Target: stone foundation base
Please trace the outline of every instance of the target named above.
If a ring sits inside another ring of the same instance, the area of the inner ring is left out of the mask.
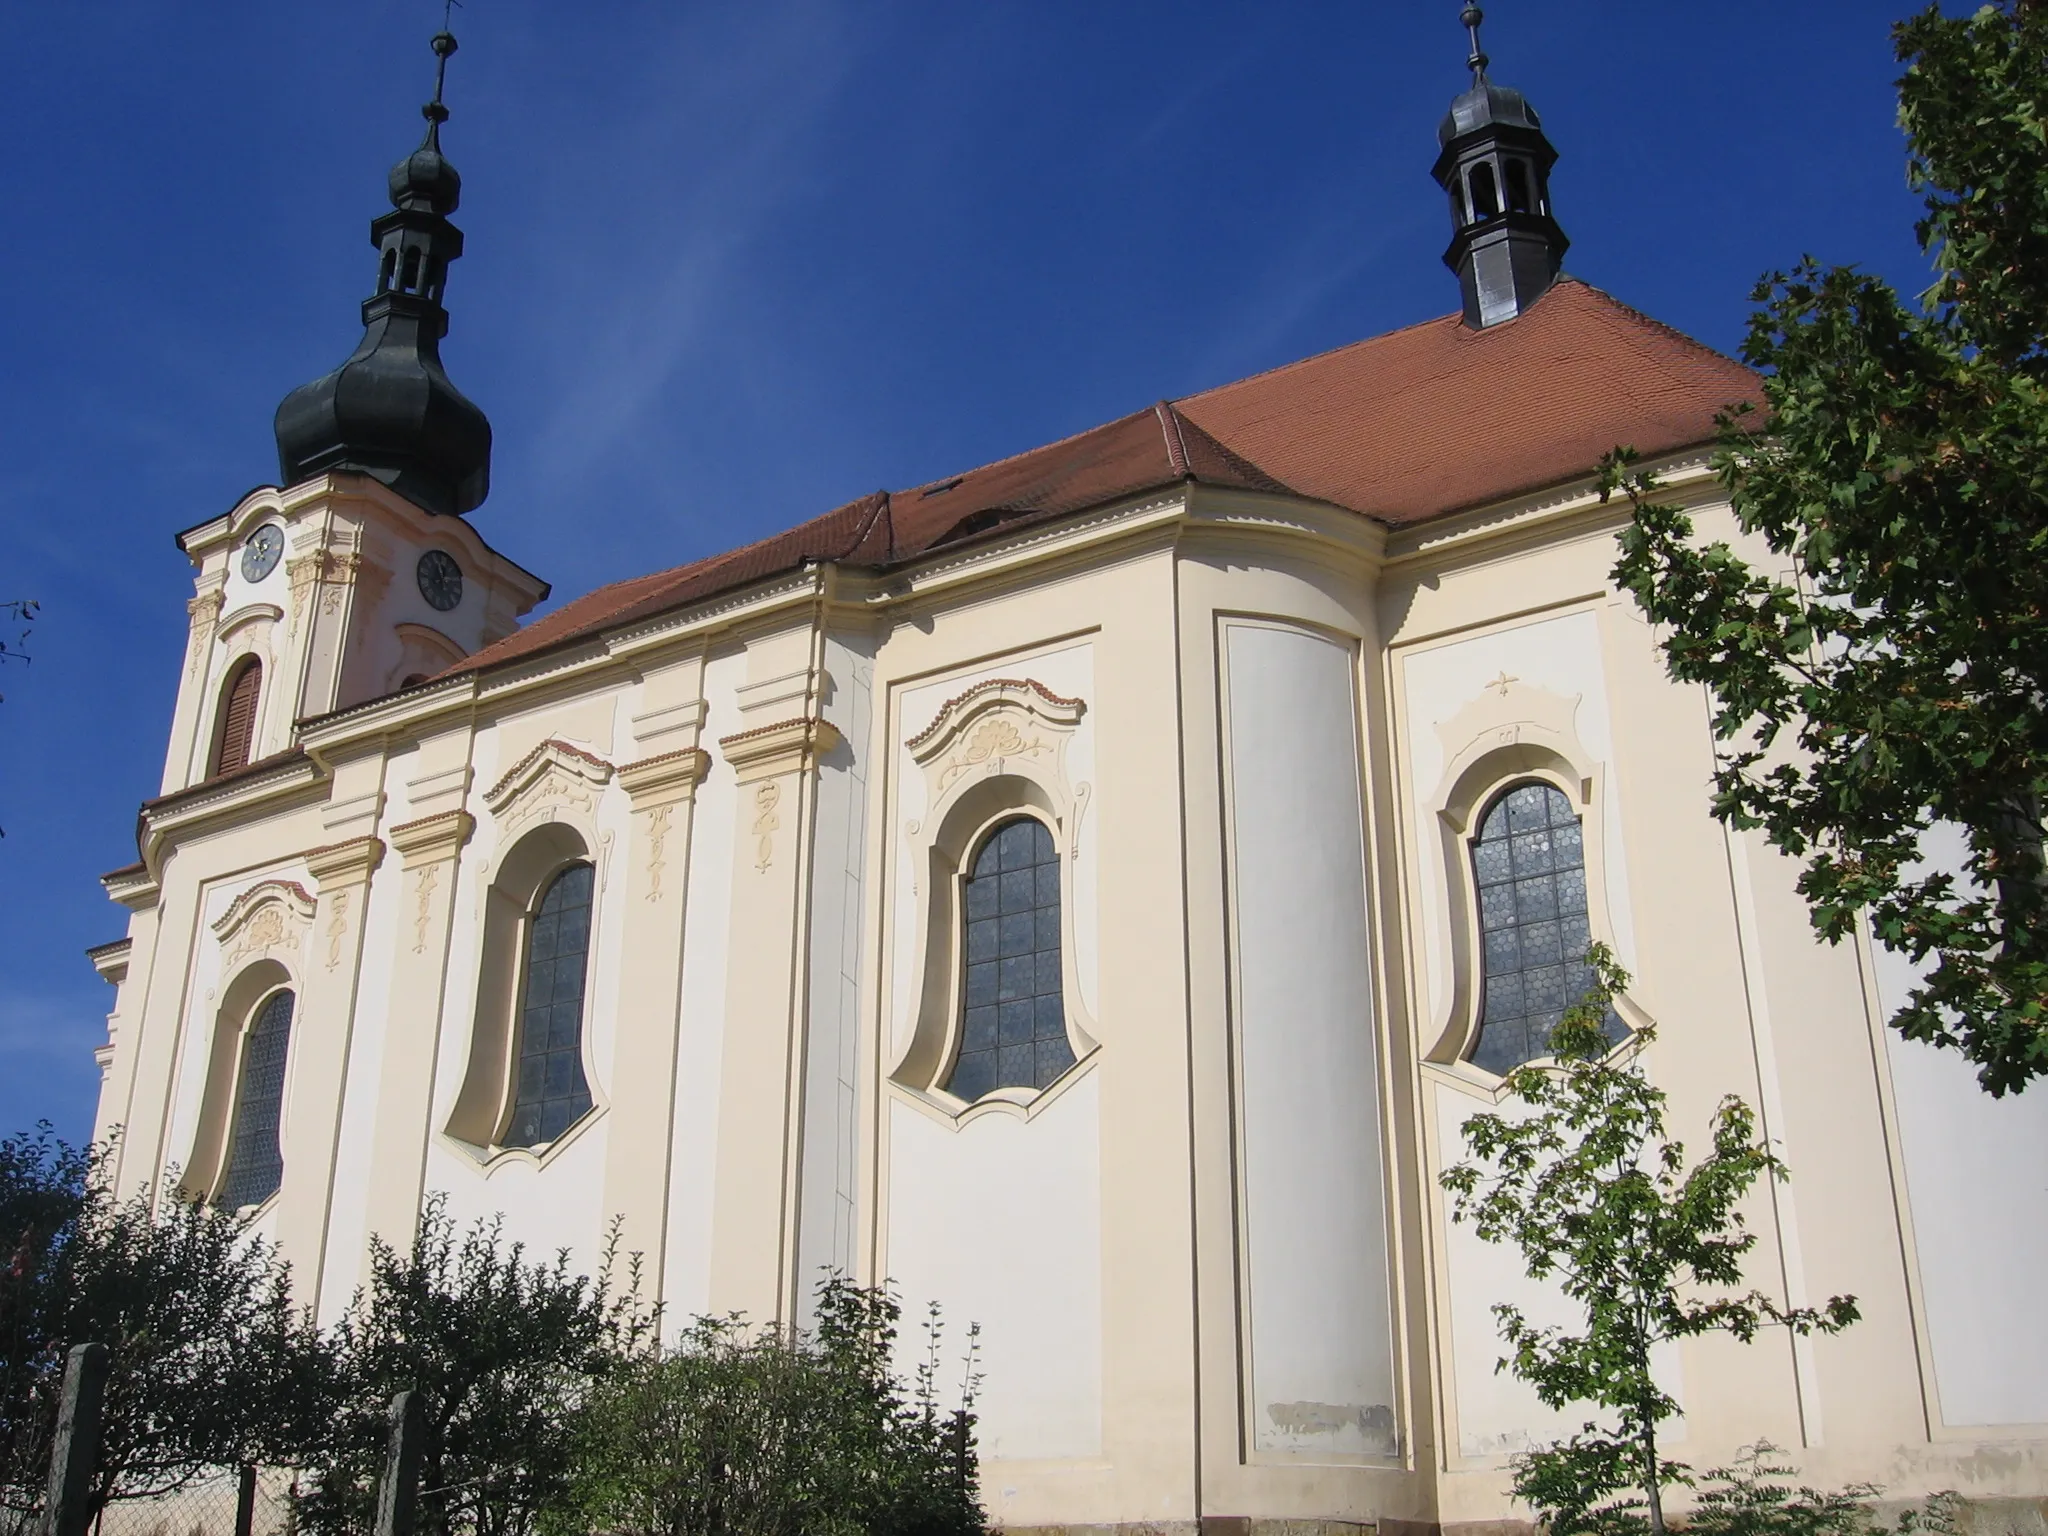
[[[1376,1524],[1333,1520],[1293,1520],[1211,1515],[1198,1520],[999,1528],[1001,1536],[1366,1536],[1534,1536],[1534,1524],[1523,1520],[1470,1521],[1445,1524],[1429,1521],[1387,1519]],[[1956,1511],[1957,1536],[2048,1536],[2048,1498],[1991,1498],[1963,1501]],[[1879,1500],[1874,1507],[1880,1526],[1895,1526],[1901,1509],[1922,1507],[1917,1501],[1902,1503]]]

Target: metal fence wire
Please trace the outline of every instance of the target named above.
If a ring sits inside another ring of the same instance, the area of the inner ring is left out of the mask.
[[[291,1495],[293,1483],[290,1471],[260,1470],[255,1473],[247,1530],[240,1528],[243,1477],[238,1469],[223,1469],[162,1498],[114,1501],[106,1506],[91,1529],[91,1536],[299,1536]]]

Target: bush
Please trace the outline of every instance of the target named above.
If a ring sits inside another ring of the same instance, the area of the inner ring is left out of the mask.
[[[977,1492],[972,1404],[976,1384],[971,1340],[961,1408],[942,1411],[935,1394],[940,1331],[936,1309],[927,1325],[927,1354],[908,1389],[892,1369],[900,1307],[884,1288],[863,1289],[835,1276],[819,1287],[817,1326],[812,1333],[747,1327],[740,1318],[699,1319],[670,1349],[643,1351],[598,1386],[581,1420],[572,1496],[549,1524],[562,1536],[596,1529],[627,1536],[950,1536],[984,1530]]]
[[[355,1536],[371,1527],[389,1431],[389,1405],[396,1392],[413,1388],[423,1397],[419,1536],[528,1536],[542,1513],[566,1497],[579,1415],[593,1385],[624,1362],[653,1319],[638,1309],[636,1272],[618,1297],[610,1287],[616,1228],[596,1280],[570,1273],[566,1250],[549,1262],[529,1260],[521,1243],[503,1244],[500,1221],[481,1221],[459,1235],[439,1195],[430,1197],[408,1253],[373,1240],[371,1282],[328,1336],[341,1386],[341,1404],[316,1455],[309,1458],[310,1484],[297,1505],[305,1527],[321,1536]]]

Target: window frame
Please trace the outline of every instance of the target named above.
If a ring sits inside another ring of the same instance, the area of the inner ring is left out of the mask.
[[[1074,966],[1071,903],[1071,851],[1062,848],[1059,828],[1049,814],[1034,805],[997,809],[981,817],[964,841],[951,875],[952,1014],[940,1063],[928,1090],[965,1113],[993,1102],[1025,1108],[1064,1085],[1094,1048],[1093,1038],[1075,1028],[1073,1012],[1078,996]],[[1048,834],[1059,874],[1060,956],[1062,1022],[1072,1061],[1045,1086],[998,1085],[971,1100],[954,1093],[949,1086],[957,1070],[966,1035],[967,925],[966,886],[974,875],[974,863],[999,831],[1024,819],[1037,822]]]
[[[1445,965],[1445,987],[1421,1056],[1426,1071],[1441,1080],[1498,1100],[1506,1078],[1469,1059],[1479,1036],[1483,950],[1472,849],[1481,831],[1484,814],[1501,792],[1518,783],[1540,781],[1561,792],[1581,823],[1589,934],[1619,954],[1606,875],[1609,857],[1604,767],[1583,746],[1572,725],[1579,701],[1510,680],[1505,688],[1495,684],[1438,728],[1447,756],[1432,809],[1442,886],[1434,905]],[[1610,1055],[1629,1051],[1652,1018],[1627,993],[1614,997],[1613,1008],[1628,1032]]]
[[[223,671],[222,680],[216,692],[204,776],[209,779],[238,770],[260,760],[258,746],[262,733],[262,712],[266,702],[265,680],[270,670],[267,658],[253,650],[243,650],[234,656]],[[255,676],[255,696],[250,705],[248,741],[243,744],[242,761],[231,766],[224,763],[233,697],[244,677],[253,672]]]
[[[238,1103],[249,1039],[265,1005],[280,992],[290,992],[294,998],[292,1030],[301,1022],[305,993],[295,969],[270,954],[240,968],[221,990],[193,1142],[179,1186],[182,1196],[211,1206],[222,1191],[229,1173]],[[287,1170],[295,1064],[292,1039],[288,1038],[278,1117],[278,1144],[282,1164],[279,1189],[252,1207],[240,1207],[241,1212],[254,1216],[268,1210],[281,1192]]]
[[[480,890],[476,984],[468,1049],[453,1104],[440,1124],[443,1138],[489,1172],[510,1161],[543,1166],[576,1141],[608,1111],[609,1101],[592,1056],[592,1023],[599,978],[597,960],[607,910],[605,840],[591,836],[579,821],[552,818],[521,828],[478,875]],[[523,989],[533,920],[548,890],[563,871],[577,862],[592,867],[592,893],[584,988],[580,1011],[578,1053],[592,1104],[553,1140],[527,1147],[504,1144],[516,1107]]]
[[[587,855],[555,863],[540,879],[529,898],[520,924],[512,977],[512,1012],[506,1031],[506,1067],[500,1115],[488,1146],[492,1153],[524,1153],[538,1158],[568,1139],[596,1112],[599,1104],[589,1052],[589,1028],[597,928],[599,877],[597,860]],[[534,928],[545,900],[566,873],[579,865],[592,871],[583,985],[579,999],[576,1053],[590,1103],[554,1138],[524,1146],[504,1142],[519,1108],[518,1077],[524,1042],[524,996]]]
[[[233,1175],[236,1136],[244,1109],[242,1100],[248,1069],[248,1057],[260,1020],[271,1003],[280,996],[291,997],[291,1012],[285,1024],[285,1057],[281,1071],[275,1132],[279,1172],[277,1186],[260,1200],[232,1208],[232,1214],[251,1215],[267,1208],[282,1192],[285,1171],[286,1117],[290,1094],[293,1036],[301,1017],[302,994],[289,976],[265,989],[245,1012],[235,1041],[234,1066],[226,1112],[221,1123],[217,1164],[206,1198],[209,1205],[218,1200]]]

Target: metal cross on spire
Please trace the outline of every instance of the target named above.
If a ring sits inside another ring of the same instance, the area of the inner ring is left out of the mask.
[[[438,60],[435,90],[433,100],[422,108],[422,114],[430,124],[426,141],[438,148],[438,125],[448,120],[450,114],[443,102],[447,60],[458,48],[457,40],[450,29],[452,22],[452,11],[461,0],[444,0],[444,26],[433,38],[430,45]]]
[[[1470,48],[1467,63],[1473,74],[1475,86],[1486,84],[1486,70],[1490,61],[1481,44],[1480,28],[1485,16],[1481,8],[1477,3],[1466,3],[1460,14],[1460,21],[1468,31]]]

